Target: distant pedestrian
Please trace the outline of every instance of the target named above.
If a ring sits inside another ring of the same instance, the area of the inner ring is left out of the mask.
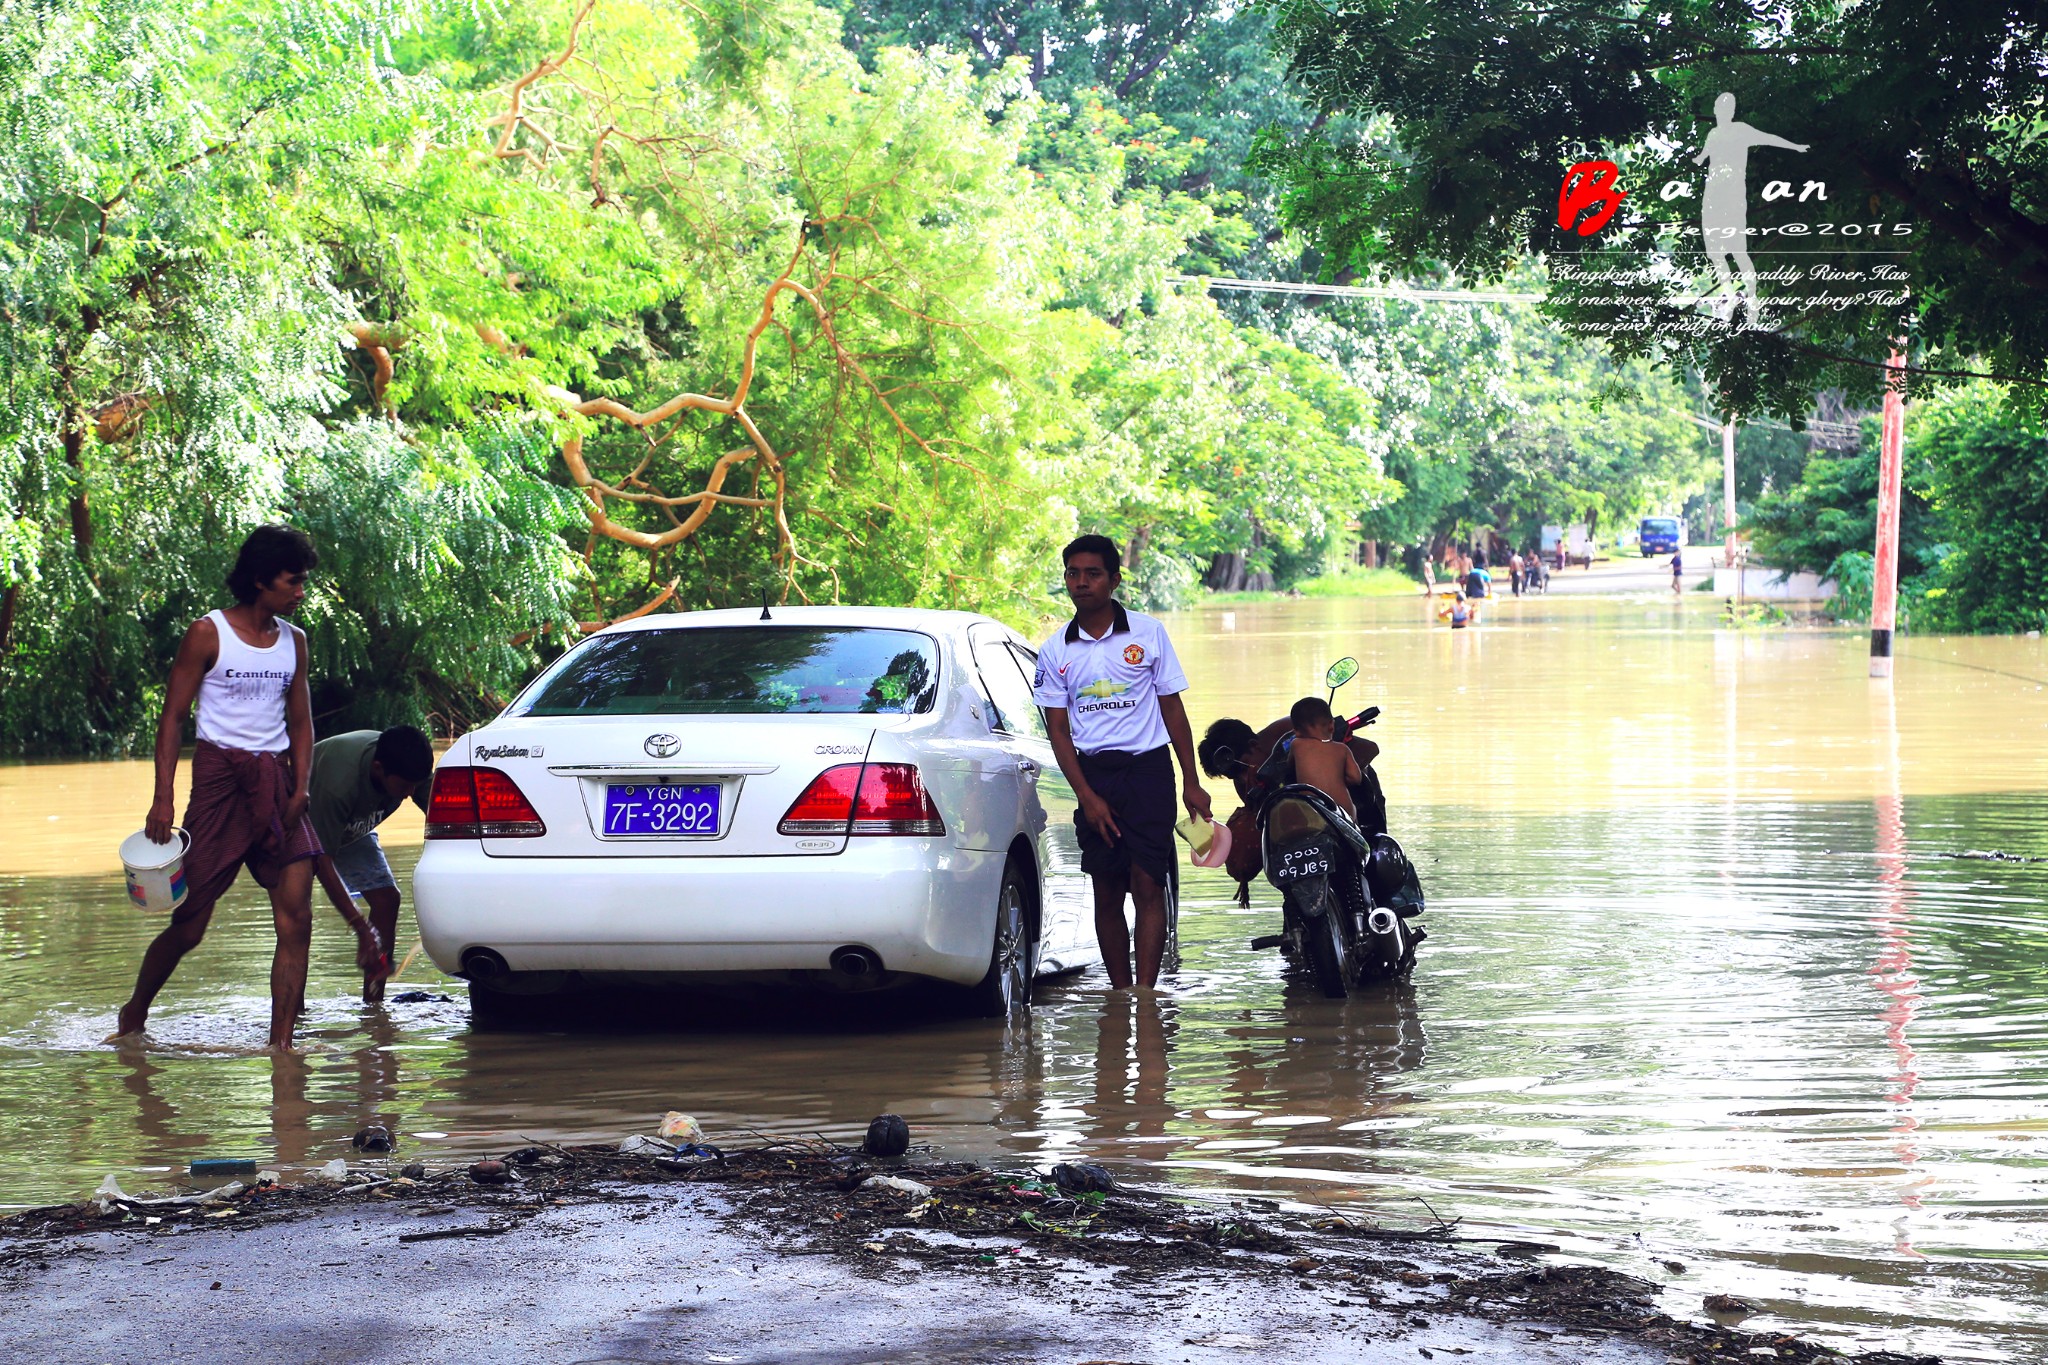
[[[317,879],[341,915],[362,935],[353,898],[363,897],[379,950],[376,965],[365,967],[363,999],[367,1002],[382,1000],[402,897],[375,830],[408,798],[425,811],[431,782],[433,751],[425,734],[413,726],[398,726],[381,731],[363,729],[328,737],[314,746],[309,814],[322,849],[314,867]]]
[[[1682,551],[1675,552],[1670,562],[1672,573],[1672,588],[1675,594],[1682,591],[1682,575],[1683,571]]]
[[[1475,562],[1472,568],[1465,574],[1462,586],[1466,597],[1475,601],[1490,596],[1491,575],[1482,563]]]
[[[288,1049],[303,1005],[309,953],[313,861],[321,850],[308,817],[313,738],[305,634],[285,619],[301,605],[318,555],[305,533],[282,525],[264,525],[247,536],[226,579],[237,605],[211,612],[188,627],[172,666],[158,730],[155,754],[155,796],[144,827],[152,841],[169,842],[173,827],[175,777],[185,720],[197,699],[197,739],[184,826],[191,843],[184,859],[189,895],[145,952],[133,995],[120,1011],[116,1038],[142,1033],[151,1004],[184,955],[200,944],[215,906],[245,865],[270,896],[277,938],[270,979],[272,1002],[268,1046]]]
[[[1113,596],[1121,582],[1119,549],[1104,535],[1082,535],[1063,551],[1065,585],[1076,610],[1072,619],[1041,646],[1034,679],[1034,697],[1045,713],[1053,753],[1079,801],[1075,821],[1082,870],[1092,881],[1097,937],[1112,988],[1154,988],[1162,965],[1167,929],[1165,895],[1173,874],[1175,812],[1173,758],[1178,757],[1182,778],[1180,801],[1195,818],[1211,819],[1210,801],[1197,776],[1194,742],[1183,702],[1187,681],[1161,622],[1128,610]],[[1127,893],[1134,906],[1136,968],[1133,972],[1133,934],[1126,926],[1123,907]]]
[[[1525,574],[1525,562],[1520,550],[1515,550],[1510,556],[1509,563],[1511,588],[1513,596],[1520,597],[1523,593]]]

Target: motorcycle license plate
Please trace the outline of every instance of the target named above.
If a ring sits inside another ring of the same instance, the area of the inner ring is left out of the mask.
[[[604,834],[608,837],[635,836],[700,837],[718,834],[722,792],[720,783],[678,785],[633,785],[611,784],[606,787]]]
[[[1333,861],[1327,850],[1319,847],[1285,851],[1275,859],[1270,872],[1271,880],[1277,884],[1330,875],[1334,870]]]

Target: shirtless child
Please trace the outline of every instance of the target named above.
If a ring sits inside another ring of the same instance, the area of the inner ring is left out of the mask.
[[[1358,818],[1349,788],[1365,780],[1356,756],[1348,746],[1334,741],[1335,723],[1330,707],[1325,700],[1311,696],[1297,701],[1289,713],[1296,735],[1290,750],[1297,782],[1316,787],[1334,800],[1355,823]]]

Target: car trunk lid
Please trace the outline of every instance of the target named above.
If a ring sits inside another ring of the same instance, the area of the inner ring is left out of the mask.
[[[473,736],[472,761],[510,775],[547,828],[539,837],[482,839],[484,851],[493,858],[824,856],[844,850],[848,834],[809,827],[788,834],[777,828],[792,805],[826,768],[864,762],[877,726],[877,716],[682,716],[504,719]]]

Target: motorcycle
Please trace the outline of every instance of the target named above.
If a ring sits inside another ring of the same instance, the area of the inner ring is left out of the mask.
[[[1260,741],[1241,721],[1218,721],[1201,745],[1203,766],[1214,777],[1233,777],[1255,818],[1261,866],[1269,883],[1283,894],[1282,933],[1253,939],[1253,948],[1280,947],[1292,966],[1310,973],[1323,996],[1342,999],[1351,989],[1406,979],[1426,930],[1411,922],[1426,906],[1419,878],[1400,846],[1386,831],[1384,798],[1369,762],[1360,763],[1364,780],[1351,790],[1357,821],[1321,789],[1293,781],[1289,734],[1274,734],[1270,753],[1247,778],[1248,759]],[[1370,707],[1350,718],[1339,718],[1336,738],[1343,743],[1378,719],[1379,707]],[[1357,660],[1347,657],[1332,665],[1324,678],[1331,695],[1358,674]],[[1247,881],[1258,872],[1232,869]]]

